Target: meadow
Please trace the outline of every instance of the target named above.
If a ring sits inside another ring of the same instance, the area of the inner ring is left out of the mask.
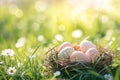
[[[57,72],[52,72],[45,66],[46,58],[50,55],[46,53],[46,52],[57,45],[57,47],[62,43],[65,41],[68,41],[74,44],[79,44],[82,40],[87,39],[96,44],[105,48],[110,49],[114,52],[113,56],[112,69],[108,71],[110,72],[109,73],[112,77],[112,79],[108,78],[108,79],[103,76],[102,77],[103,80],[120,80],[120,66],[119,68],[120,62],[120,28],[120,11],[119,6],[120,8],[120,4],[119,0],[93,0],[92,2],[89,0],[86,1],[82,0],[65,0],[67,1],[61,0],[1,0],[0,3],[0,80],[56,80],[56,76],[58,78],[63,78],[61,73]],[[85,80],[80,77],[78,80]]]

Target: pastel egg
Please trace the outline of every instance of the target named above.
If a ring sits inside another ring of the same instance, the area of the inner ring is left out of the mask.
[[[69,59],[71,54],[72,54],[73,51],[74,53],[74,48],[70,47],[66,47],[62,49],[58,54],[58,59],[64,60]]]
[[[72,47],[71,43],[67,42],[63,42],[65,43],[62,43],[60,47],[58,48],[58,52],[60,52],[63,48],[68,47]]]
[[[96,48],[92,48],[88,49],[88,50],[85,54],[91,58],[92,60],[96,60],[97,58],[100,54]]]
[[[89,41],[88,40],[84,40],[80,43],[80,47],[81,51],[85,53],[89,48],[95,48],[95,45]]]
[[[76,62],[80,61],[85,62],[83,63],[90,62],[91,61],[90,57],[89,57],[85,54],[82,52],[78,51],[74,51],[71,55],[70,58],[71,63],[72,62]]]

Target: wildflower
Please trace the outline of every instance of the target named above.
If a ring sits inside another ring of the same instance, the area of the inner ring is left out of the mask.
[[[104,77],[106,80],[113,80],[113,77],[109,74],[105,74]]]
[[[12,76],[16,73],[17,69],[16,71],[15,67],[9,67],[7,70],[7,74],[11,76]]]
[[[6,56],[13,56],[14,55],[14,51],[11,49],[6,49],[2,51],[1,55]]]
[[[58,34],[55,36],[55,39],[58,41],[63,41],[63,39],[64,39],[62,35]]]
[[[0,62],[0,66],[1,65],[5,62],[1,61],[3,62]]]
[[[43,42],[45,41],[45,37],[43,35],[39,35],[37,38],[38,41]]]
[[[20,48],[23,47],[26,41],[27,40],[23,37],[19,38],[21,39],[18,39],[17,43],[15,44],[16,48]]]
[[[61,73],[60,71],[56,71],[54,74],[55,77],[59,76]]]
[[[35,58],[35,55],[33,55],[28,57],[30,58],[28,59],[33,60],[31,59]]]

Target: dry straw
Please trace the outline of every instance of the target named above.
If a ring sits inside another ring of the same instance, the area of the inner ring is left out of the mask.
[[[77,62],[72,62],[72,64],[69,60],[65,61],[58,60],[57,54],[58,55],[57,47],[55,47],[51,49],[46,53],[50,53],[49,54],[46,61],[46,66],[49,70],[53,72],[58,71],[58,70],[62,72],[62,76],[65,77],[73,79],[71,78],[75,77],[81,72],[83,73],[89,71],[87,70],[92,70],[97,72],[98,74],[103,75],[107,73],[107,68],[111,66],[112,62],[112,59],[113,51],[109,49],[106,49],[102,47],[97,47],[98,51],[99,51],[100,55],[97,59],[96,61],[93,61],[89,63]],[[73,48],[78,49],[80,48],[76,48],[75,47]],[[75,76],[70,76],[70,75],[74,75]]]

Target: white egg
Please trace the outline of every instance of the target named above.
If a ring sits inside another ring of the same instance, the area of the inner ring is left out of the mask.
[[[83,40],[80,44],[80,47],[81,51],[85,53],[89,48],[95,48],[96,46],[94,44],[87,40]]]
[[[70,58],[70,56],[74,50],[74,48],[70,47],[66,47],[62,49],[58,54],[58,59],[62,60],[66,60]]]
[[[92,60],[96,60],[100,54],[96,48],[92,48],[88,49],[88,50],[85,54],[91,58]]]
[[[71,63],[72,62],[76,62],[81,61],[85,63],[87,62],[91,62],[90,56],[89,58],[87,55],[82,52],[78,51],[74,51],[71,55],[70,58]]]
[[[65,43],[62,43],[58,49],[58,52],[60,52],[63,48],[68,47],[72,47],[71,43],[67,42],[63,42]]]

